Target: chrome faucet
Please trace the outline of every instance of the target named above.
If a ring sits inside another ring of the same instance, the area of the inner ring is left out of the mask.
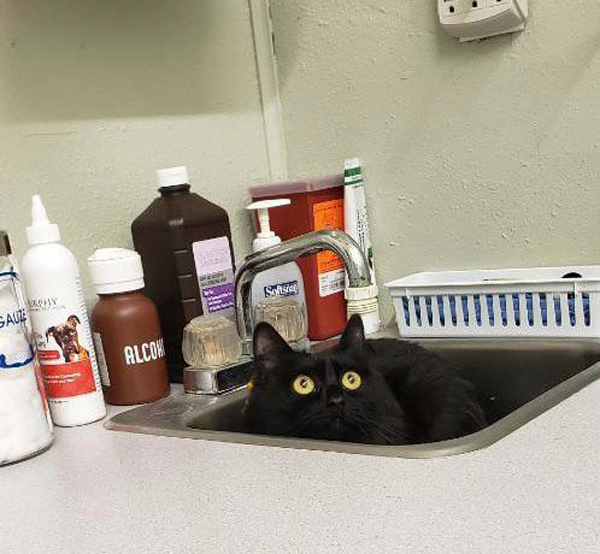
[[[236,273],[235,284],[235,297],[238,329],[242,342],[244,354],[252,355],[252,347],[253,321],[251,299],[251,285],[256,274],[274,267],[288,263],[304,256],[327,250],[334,252],[339,256],[346,270],[349,288],[358,288],[369,287],[371,283],[369,264],[364,254],[357,243],[346,233],[336,230],[322,230],[313,232],[294,238],[248,256]]]

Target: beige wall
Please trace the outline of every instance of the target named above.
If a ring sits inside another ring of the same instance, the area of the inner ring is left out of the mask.
[[[247,201],[247,185],[266,180],[268,173],[247,0],[25,0],[0,0],[0,227],[9,230],[21,255],[25,249],[24,229],[29,219],[29,197],[40,192],[54,221],[60,225],[65,240],[82,263],[96,246],[131,246],[129,223],[156,197],[155,168],[183,164],[189,168],[195,191],[226,208],[230,215],[239,258],[249,247],[249,217],[241,210]]]
[[[302,0],[271,0],[289,161],[292,176],[338,172],[345,156],[359,153],[365,161],[379,275],[382,282],[418,270],[600,262],[600,2],[583,0],[566,16],[559,3],[532,2],[531,19],[526,33],[461,45],[438,29],[434,0]],[[0,227],[9,229],[20,253],[24,252],[29,196],[39,191],[68,243],[82,262],[96,246],[130,246],[129,223],[155,197],[154,168],[177,164],[188,164],[196,191],[225,207],[231,215],[238,257],[248,252],[250,223],[242,209],[247,200],[247,185],[268,179],[268,168],[246,0],[56,0],[0,1]]]
[[[361,154],[367,168],[368,194],[380,280],[389,280],[415,271],[600,262],[600,3],[594,0],[566,4],[531,0],[531,20],[525,33],[464,45],[445,35],[438,25],[435,0],[302,0],[271,0],[291,175],[320,174],[339,170],[346,155]]]

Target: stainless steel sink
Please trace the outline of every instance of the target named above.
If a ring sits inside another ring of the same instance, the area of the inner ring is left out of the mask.
[[[119,414],[105,424],[107,429],[137,433],[247,444],[407,458],[430,458],[463,453],[487,447],[556,405],[600,377],[600,342],[588,340],[492,340],[482,339],[456,340],[422,340],[423,346],[456,364],[466,376],[476,384],[485,410],[489,425],[479,432],[452,440],[434,443],[402,446],[385,446],[254,435],[245,432],[242,411],[248,392],[244,389],[222,396],[192,396],[181,393],[161,401]]]

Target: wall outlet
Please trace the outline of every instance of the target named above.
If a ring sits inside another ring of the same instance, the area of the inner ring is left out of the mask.
[[[523,30],[528,16],[528,0],[438,0],[438,13],[442,27],[450,34],[464,41],[475,40],[497,35],[515,32]]]

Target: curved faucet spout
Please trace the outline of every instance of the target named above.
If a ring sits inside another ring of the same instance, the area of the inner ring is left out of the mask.
[[[251,301],[251,285],[256,274],[271,268],[288,263],[304,256],[327,250],[332,251],[338,255],[346,269],[349,287],[353,288],[368,287],[371,283],[369,264],[364,254],[357,243],[347,234],[338,230],[322,230],[313,232],[294,238],[253,254],[247,258],[237,272],[235,280],[235,297],[238,328],[245,354],[251,354],[252,348],[253,319]]]

